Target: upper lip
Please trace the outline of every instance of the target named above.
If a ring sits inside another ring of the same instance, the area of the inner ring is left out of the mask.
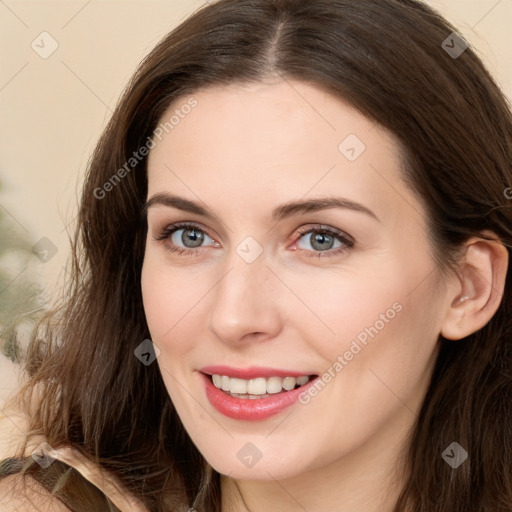
[[[205,374],[214,375],[214,374],[227,376],[247,380],[262,377],[267,378],[275,376],[282,377],[298,377],[315,375],[312,373],[274,368],[253,366],[246,368],[237,368],[224,365],[212,365],[203,367],[199,371]]]

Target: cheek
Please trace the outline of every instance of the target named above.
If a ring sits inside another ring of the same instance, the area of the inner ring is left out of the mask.
[[[394,394],[405,397],[414,392],[419,383],[424,383],[425,373],[430,367],[438,336],[436,294],[435,287],[429,280],[412,292],[411,285],[414,276],[423,275],[419,270],[404,265],[387,275],[394,278],[367,279],[355,273],[325,282],[321,279],[308,280],[308,285],[315,281],[315,288],[297,285],[294,289],[299,296],[307,297],[307,305],[317,318],[309,315],[309,327],[303,332],[326,362],[325,374],[326,386],[338,395],[339,403],[350,404],[357,410],[363,402],[377,408],[396,399]]]
[[[403,282],[402,286],[394,286],[392,290],[375,290],[375,295],[366,297],[365,308],[353,307],[344,316],[347,326],[347,334],[340,334],[340,342],[330,354],[330,360],[338,362],[331,366],[336,383],[333,387],[334,401],[343,405],[346,410],[353,411],[356,419],[359,413],[362,417],[352,425],[368,429],[377,428],[377,424],[405,406],[413,410],[417,408],[428,385],[430,372],[434,363],[437,337],[435,317],[436,313],[435,294],[409,294],[411,288]],[[373,424],[367,420],[368,411],[372,411]]]
[[[145,256],[141,276],[141,285],[145,315],[153,342],[164,352],[171,349],[181,351],[187,349],[186,340],[192,339],[187,335],[188,330],[192,334],[193,325],[197,329],[201,300],[212,286],[207,279],[207,272],[181,268],[169,264],[163,251],[156,251],[148,250]],[[179,331],[179,337],[184,343],[175,343],[171,346],[170,342],[175,336]]]
[[[153,341],[159,339],[165,331],[171,327],[168,316],[168,303],[173,298],[165,291],[169,292],[162,279],[157,278],[161,273],[160,268],[155,262],[150,253],[146,252],[141,275],[141,286],[144,310],[148,325]]]
[[[338,355],[350,350],[353,341],[357,340],[362,347],[372,339],[389,330],[390,324],[400,322],[403,307],[401,304],[405,296],[403,283],[395,280],[380,279],[354,271],[313,273],[306,279],[297,279],[290,284],[299,300],[293,300],[294,307],[287,307],[291,318],[302,331],[302,335],[307,337],[309,342],[314,344],[326,361],[335,361]]]
[[[174,315],[176,309],[176,305],[181,303],[176,300],[177,283],[172,281],[165,267],[159,264],[156,258],[152,255],[151,251],[147,251],[145,257],[142,269],[141,280],[141,287],[145,314],[152,340],[162,351],[161,341],[165,336],[173,327],[176,322]]]

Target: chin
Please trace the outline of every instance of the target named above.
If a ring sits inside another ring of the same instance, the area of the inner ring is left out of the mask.
[[[292,460],[284,454],[280,454],[282,461],[272,457],[266,460],[263,454],[259,460],[255,462],[247,461],[243,462],[244,456],[242,454],[239,459],[235,451],[235,459],[223,457],[215,458],[207,458],[207,462],[219,473],[233,479],[242,480],[257,480],[261,481],[280,480],[292,477],[305,471]]]

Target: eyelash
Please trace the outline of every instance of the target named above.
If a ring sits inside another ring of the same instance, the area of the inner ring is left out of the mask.
[[[324,234],[332,237],[340,241],[343,245],[335,249],[331,249],[324,251],[314,251],[303,249],[298,249],[312,254],[306,254],[307,257],[329,257],[341,254],[353,248],[355,244],[340,231],[333,228],[319,226],[317,227],[301,227],[296,231],[301,235],[297,241],[303,236],[312,233]],[[162,230],[155,240],[164,242],[169,239],[177,231],[182,229],[198,231],[209,236],[205,231],[201,229],[198,225],[189,223],[177,223],[170,225]],[[181,255],[198,255],[203,247],[196,249],[190,249],[167,245],[167,249],[171,252],[175,252]]]

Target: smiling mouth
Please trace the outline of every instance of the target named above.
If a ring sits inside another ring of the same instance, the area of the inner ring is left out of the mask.
[[[261,377],[248,380],[215,374],[211,375],[206,374],[210,379],[214,386],[223,391],[226,395],[238,398],[255,399],[260,399],[270,397],[274,395],[286,393],[289,391],[296,389],[305,385],[316,377],[317,375],[294,377],[281,377],[275,376],[267,378]]]

